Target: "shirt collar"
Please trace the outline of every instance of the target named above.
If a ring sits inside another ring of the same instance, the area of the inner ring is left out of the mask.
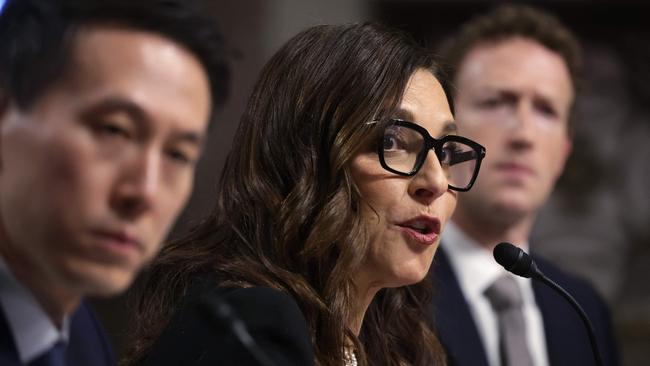
[[[495,261],[491,252],[483,247],[465,233],[456,225],[450,221],[446,225],[442,235],[441,245],[447,254],[452,266],[465,293],[470,301],[484,296],[483,293],[496,279],[505,274],[513,276],[519,284],[530,289],[530,282],[526,279],[509,273]],[[530,298],[533,292],[524,290],[525,297]],[[523,249],[527,248],[527,243],[523,245]]]
[[[58,342],[67,342],[69,338],[70,322],[69,316],[64,317],[61,329],[57,328],[28,289],[23,286],[12,274],[4,259],[0,256],[0,306],[3,310],[15,342],[19,357],[22,363],[27,364],[46,352]]]

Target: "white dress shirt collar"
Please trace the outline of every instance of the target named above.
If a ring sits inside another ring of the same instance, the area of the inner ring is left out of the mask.
[[[13,275],[2,257],[0,257],[0,306],[5,316],[15,343],[21,363],[26,364],[36,359],[60,341],[67,342],[69,337],[70,321],[68,315],[64,318],[61,329],[58,329],[48,316],[29,290],[20,283]]]
[[[493,366],[501,364],[499,358],[498,332],[496,318],[484,292],[496,279],[503,275],[509,275],[515,278],[522,292],[524,316],[527,324],[527,334],[528,342],[535,365],[546,366],[548,362],[542,317],[536,303],[532,286],[530,279],[517,276],[508,272],[494,260],[492,253],[487,250],[466,234],[456,225],[450,221],[446,225],[442,234],[441,245],[444,249],[474,318],[480,337],[484,344],[488,359],[488,363]],[[528,250],[528,242],[520,246],[524,250]]]
[[[453,222],[449,222],[445,228],[442,238],[441,244],[447,254],[452,266],[454,269],[460,285],[469,301],[484,297],[483,292],[499,277],[507,272],[494,260],[490,252],[470,238],[456,226]]]

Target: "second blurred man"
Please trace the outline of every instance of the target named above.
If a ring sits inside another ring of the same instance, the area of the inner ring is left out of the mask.
[[[543,285],[507,273],[492,258],[492,250],[498,242],[507,241],[528,250],[530,233],[538,211],[547,199],[562,171],[571,150],[572,112],[581,66],[581,51],[575,38],[557,19],[543,12],[524,6],[505,6],[464,25],[445,51],[446,60],[452,67],[452,79],[457,89],[455,100],[456,117],[460,133],[483,144],[488,153],[474,190],[461,195],[453,220],[445,232],[432,271],[439,288],[433,305],[438,330],[452,364],[466,366],[586,365],[594,363],[588,337],[580,318],[564,300]],[[577,298],[592,319],[607,365],[618,364],[608,311],[602,300],[586,282],[566,274],[542,258],[534,257],[542,271],[563,286]]]
[[[211,21],[192,11],[188,1],[139,1],[9,0],[0,14],[0,199],[0,364],[4,366],[21,365],[113,365],[112,353],[99,324],[83,300],[85,296],[110,296],[126,290],[142,266],[158,252],[160,245],[190,195],[196,165],[215,103],[223,99],[228,78],[220,35],[213,29]]]

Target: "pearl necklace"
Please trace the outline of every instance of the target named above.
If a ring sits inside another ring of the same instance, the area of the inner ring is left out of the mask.
[[[348,348],[344,348],[344,365],[347,366],[358,366],[358,364],[355,353],[354,351]]]

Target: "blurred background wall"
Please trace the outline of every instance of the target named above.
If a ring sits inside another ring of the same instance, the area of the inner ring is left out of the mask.
[[[584,88],[577,101],[579,119],[574,144],[574,153],[553,197],[540,216],[531,244],[536,250],[561,266],[590,280],[611,305],[625,366],[650,365],[650,193],[650,24],[650,3],[629,0],[573,1],[527,1],[554,13],[578,35],[585,48],[586,71]],[[180,234],[210,210],[218,177],[241,113],[261,67],[285,41],[302,29],[317,24],[378,20],[405,30],[432,49],[463,21],[494,6],[499,1],[407,0],[205,0],[206,4],[235,53],[231,94],[227,103],[219,113],[205,155],[199,165],[194,193],[173,234]],[[118,354],[128,345],[127,322],[133,294],[129,293],[116,299],[92,301],[112,338]]]

